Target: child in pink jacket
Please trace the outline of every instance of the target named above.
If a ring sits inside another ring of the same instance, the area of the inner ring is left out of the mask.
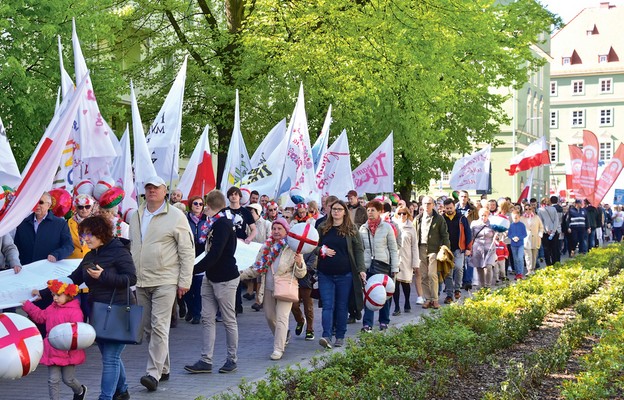
[[[55,279],[47,282],[53,296],[53,303],[43,311],[28,301],[23,302],[23,309],[35,323],[41,324],[45,323],[46,329],[46,335],[57,325],[68,322],[83,322],[83,315],[79,302],[73,298],[78,294],[78,287],[74,284],[66,284]],[[87,392],[87,387],[81,384],[75,377],[75,366],[81,364],[85,361],[85,350],[61,350],[53,348],[46,337],[44,341],[44,351],[40,363],[48,366],[48,380],[50,400],[60,400],[60,383],[61,377],[65,384],[71,388],[74,394],[73,400],[83,400]]]

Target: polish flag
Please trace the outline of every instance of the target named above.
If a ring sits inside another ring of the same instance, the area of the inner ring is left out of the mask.
[[[215,180],[215,174],[213,168],[212,158],[210,150],[208,138],[209,127],[207,124],[181,178],[177,188],[182,191],[184,200],[194,195],[203,196],[214,189],[216,185]]]
[[[615,182],[620,174],[624,166],[624,144],[621,143],[615,153],[613,157],[602,173],[600,178],[596,184],[595,190],[590,201],[591,204],[595,205],[602,202],[602,201],[609,190]]]
[[[579,147],[575,145],[568,145],[569,150],[570,154],[570,163],[566,167],[566,185],[568,189],[573,189],[578,190],[579,186],[580,186],[579,182],[582,163],[582,159],[583,153]]]
[[[579,179],[579,186],[577,190],[580,198],[585,198],[590,199],[593,195],[595,186],[598,167],[599,147],[598,139],[594,133],[588,130],[583,130],[583,152],[581,169]]]
[[[546,142],[546,138],[543,136],[532,143],[522,152],[511,159],[510,163],[510,167],[508,170],[510,177],[519,172],[531,169],[538,166],[550,164],[550,157]]]
[[[521,203],[523,199],[529,199],[530,197],[532,184],[533,176],[533,171],[532,169],[527,180],[527,182],[520,195],[517,202],[519,204]]]

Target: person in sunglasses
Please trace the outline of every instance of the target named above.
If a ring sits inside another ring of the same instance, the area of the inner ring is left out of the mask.
[[[94,214],[96,202],[92,196],[85,194],[80,194],[74,198],[74,212],[71,218],[67,222],[71,235],[74,248],[72,253],[66,258],[73,259],[82,259],[86,253],[90,251],[87,245],[80,238],[78,232],[78,225],[86,218]]]

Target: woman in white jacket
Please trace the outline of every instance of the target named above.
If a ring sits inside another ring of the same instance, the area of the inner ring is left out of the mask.
[[[412,310],[409,302],[411,285],[414,274],[418,272],[419,264],[419,252],[416,231],[412,221],[411,212],[404,206],[398,208],[395,214],[395,220],[401,234],[401,244],[399,252],[399,271],[396,277],[396,281],[399,285],[395,290],[393,297],[394,301],[394,311],[392,315],[396,316],[401,314],[399,301],[401,288],[405,297],[404,308],[404,312],[408,313]],[[420,278],[419,273],[417,279]]]
[[[380,219],[383,208],[381,202],[374,200],[367,203],[366,208],[368,218],[367,222],[360,227],[359,231],[363,242],[365,263],[371,264],[372,260],[380,261],[387,265],[387,270],[382,272],[393,278],[399,270],[399,258],[396,238],[399,234],[391,224]],[[390,303],[387,301],[379,311],[379,324],[380,330],[386,330],[390,321],[389,316]],[[362,332],[370,332],[374,323],[374,312],[365,307]],[[367,273],[367,278],[383,271],[373,271],[370,267]]]
[[[539,216],[535,212],[535,210],[532,205],[527,204],[521,217],[521,221],[526,225],[527,236],[524,240],[525,263],[527,271],[527,275],[533,274],[536,265],[539,249],[541,245],[541,238],[544,233],[544,226]]]

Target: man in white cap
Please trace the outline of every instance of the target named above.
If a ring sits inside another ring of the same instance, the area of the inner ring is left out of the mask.
[[[146,375],[140,379],[140,383],[150,391],[155,391],[160,381],[168,381],[170,370],[169,347],[169,335],[171,312],[176,296],[181,297],[189,290],[192,281],[195,253],[193,236],[184,213],[165,201],[167,190],[164,180],[156,175],[145,182],[145,201],[131,218],[130,225],[131,250],[137,273],[137,302],[144,307],[143,324],[149,337],[148,356]]]

